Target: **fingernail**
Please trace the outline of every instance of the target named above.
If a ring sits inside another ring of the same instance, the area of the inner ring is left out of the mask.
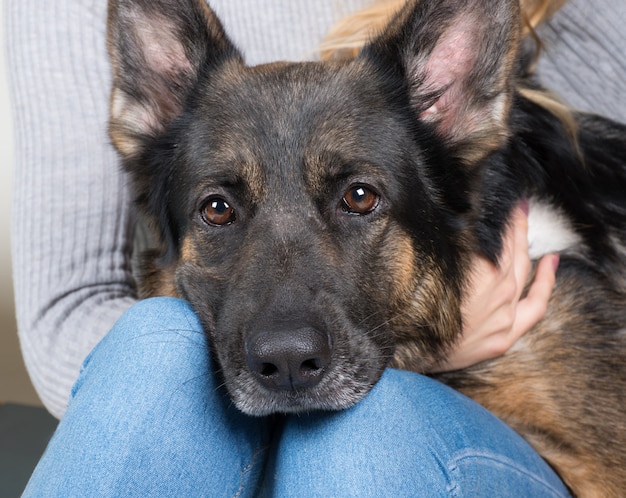
[[[527,217],[529,214],[529,203],[528,199],[522,199],[521,201],[520,199],[519,206],[520,208],[524,213]]]

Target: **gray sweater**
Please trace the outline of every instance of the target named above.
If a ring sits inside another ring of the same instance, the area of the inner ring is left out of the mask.
[[[17,319],[23,355],[33,383],[46,407],[58,418],[64,413],[71,387],[87,354],[136,298],[130,260],[134,236],[135,218],[125,175],[120,172],[118,159],[106,136],[110,77],[105,45],[105,0],[5,0],[5,17],[15,133],[15,157],[12,241]],[[626,2],[622,0],[572,0],[543,31],[549,51],[539,65],[544,82],[562,95],[573,107],[595,111],[626,122],[626,57],[622,48],[626,46]],[[280,59],[297,60],[316,58],[315,49],[330,26],[345,15],[366,5],[370,0],[210,0],[228,31],[252,64]]]

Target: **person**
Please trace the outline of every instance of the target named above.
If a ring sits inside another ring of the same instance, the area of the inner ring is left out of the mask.
[[[352,409],[283,419],[249,418],[237,412],[216,388],[204,335],[187,303],[173,298],[158,298],[137,302],[131,264],[135,215],[126,181],[106,136],[109,78],[105,44],[105,2],[65,0],[36,4],[31,0],[7,0],[5,9],[16,136],[13,248],[17,316],[23,353],[33,382],[49,411],[63,419],[26,491],[26,496],[106,495],[249,496],[255,492],[288,496],[306,488],[310,495],[410,496],[484,493],[564,497],[566,490],[555,475],[518,436],[479,406],[429,379],[407,372],[388,370],[372,392]],[[541,317],[554,277],[555,258],[544,259],[529,297],[520,301],[521,288],[529,267],[525,238],[526,215],[520,207],[507,236],[501,267],[476,257],[474,288],[464,307],[464,340],[443,368],[459,368],[502,352]],[[328,27],[340,18],[366,5],[366,0],[327,1],[214,1],[210,2],[251,64],[272,60],[309,58]],[[622,81],[623,67],[609,65],[621,56],[609,47],[599,51],[608,73],[604,88]],[[573,0],[561,22],[595,19],[602,24],[598,5],[588,13],[584,3]],[[555,34],[554,50],[593,51],[582,44],[561,43]],[[571,69],[544,61],[541,71],[571,74]],[[622,6],[603,0],[613,20]],[[616,26],[602,31],[606,37],[623,38]],[[563,96],[572,100],[578,91],[574,88]]]

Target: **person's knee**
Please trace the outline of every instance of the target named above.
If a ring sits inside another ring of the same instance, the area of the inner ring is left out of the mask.
[[[196,344],[202,348],[206,348],[206,338],[202,328],[195,314],[187,302],[181,299],[166,297],[157,297],[139,301],[128,310],[118,321],[97,348],[120,349],[127,353],[136,351],[145,357],[148,351],[162,349],[174,351],[178,345]],[[164,349],[163,344],[168,344]]]
[[[169,297],[156,297],[138,301],[121,317],[114,327],[114,329],[118,329],[122,328],[127,329],[127,334],[137,333],[141,334],[147,331],[187,330],[192,331],[201,331],[201,327],[196,316],[190,306],[188,302],[181,299]]]
[[[440,423],[447,424],[446,420],[452,418],[477,417],[476,411],[480,412],[485,411],[468,398],[440,382],[429,377],[412,372],[388,368],[377,383],[368,394],[354,409],[359,410],[382,410],[390,417],[400,423],[406,422],[406,429],[417,429],[422,422],[429,427]]]
[[[340,490],[359,490],[359,495],[367,496],[370,491],[390,490],[388,483],[394,483],[393,496],[423,496],[431,490],[430,496],[439,496],[432,489],[444,495],[457,484],[454,469],[473,464],[472,476],[477,478],[494,473],[490,466],[498,467],[508,459],[524,459],[524,469],[534,475],[519,474],[519,483],[529,481],[529,486],[542,485],[538,476],[558,484],[558,480],[537,454],[514,432],[486,410],[465,396],[432,379],[409,372],[388,369],[366,397],[353,407],[342,412],[312,414],[308,416],[289,417],[282,435],[276,461],[276,475],[294,485],[288,478],[298,469],[298,479],[311,489],[318,484],[323,487],[331,482]],[[459,461],[459,455],[492,455],[492,459],[469,458]],[[418,489],[424,493],[413,494]],[[511,473],[520,469],[511,468]]]
[[[186,372],[204,372],[211,368],[206,337],[197,318],[187,303],[181,299],[159,297],[139,301],[126,312],[84,361],[80,376],[72,391],[73,397],[88,377],[93,377],[94,373],[103,378],[123,377],[127,379],[141,377],[162,378],[175,377]]]
[[[157,297],[139,301],[126,311],[96,348],[95,350],[107,348],[137,349],[141,350],[160,341],[167,341],[173,344],[180,341],[199,341],[204,342],[205,338],[202,328],[195,314],[187,302],[181,299],[166,297]]]

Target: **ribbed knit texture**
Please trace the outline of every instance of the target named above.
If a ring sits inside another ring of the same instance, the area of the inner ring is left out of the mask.
[[[70,391],[85,356],[136,298],[130,263],[135,218],[125,176],[119,170],[118,158],[106,135],[110,78],[105,42],[106,1],[100,0],[5,0],[5,28],[15,131],[15,160],[12,240],[17,319],[24,358],[34,384],[45,406],[58,418],[64,413]],[[621,0],[574,0],[545,31],[551,51],[541,64],[545,82],[578,108],[600,111],[626,121],[625,63],[626,32],[621,25],[626,19],[626,4]],[[315,58],[315,48],[329,27],[340,18],[367,4],[369,0],[216,0],[211,3],[222,18],[230,34],[252,64],[279,59],[296,60]]]
[[[538,71],[545,85],[557,91],[569,105],[579,110],[596,113],[626,123],[626,0],[573,0],[562,8],[552,20],[540,29],[540,34],[546,49],[538,65]]]
[[[46,406],[58,417],[63,412],[71,385],[86,354],[135,298],[128,257],[131,223],[130,203],[125,179],[118,171],[116,154],[108,144],[106,129],[109,77],[104,40],[104,2],[93,2],[94,9],[83,9],[78,2],[37,2],[33,0],[20,0],[6,4],[7,39],[15,124],[15,159],[12,240],[17,318],[23,354],[35,387]]]

